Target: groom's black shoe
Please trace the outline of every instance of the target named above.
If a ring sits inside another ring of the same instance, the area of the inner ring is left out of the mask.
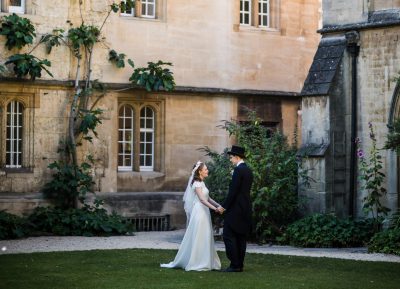
[[[243,268],[237,268],[227,267],[226,269],[222,269],[221,272],[243,272]]]

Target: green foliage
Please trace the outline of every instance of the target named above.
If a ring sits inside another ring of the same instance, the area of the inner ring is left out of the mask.
[[[36,36],[34,27],[29,19],[21,17],[14,13],[8,16],[4,16],[0,21],[1,26],[0,27],[0,35],[4,35],[7,39],[5,45],[9,50],[16,48],[20,49],[26,45],[32,44],[34,36]]]
[[[173,76],[173,72],[168,69],[170,68],[163,68],[163,66],[172,66],[172,63],[160,61],[156,62],[158,63],[148,62],[148,67],[140,68],[136,68],[133,73],[129,79],[133,84],[146,88],[147,91],[157,91],[162,88],[166,91],[170,91],[174,89],[175,85]],[[134,63],[128,60],[128,62],[134,69]]]
[[[122,1],[118,4],[113,3],[112,5],[112,9],[114,12],[118,12],[118,8],[123,12],[130,11],[133,7],[134,9],[134,2],[136,1],[130,0],[125,0],[127,1]]]
[[[377,140],[371,123],[369,123],[370,133],[370,137],[372,144],[369,154],[369,159],[367,160],[364,153],[360,147],[361,143],[359,139],[356,140],[357,148],[357,155],[359,159],[359,165],[360,179],[362,183],[361,189],[366,191],[366,195],[363,199],[363,210],[365,214],[373,216],[372,217],[377,225],[383,216],[388,214],[390,210],[381,203],[381,199],[387,192],[383,185],[384,183],[385,175],[382,171],[383,166],[382,163],[382,157],[377,148]]]
[[[368,246],[368,250],[369,252],[389,254],[395,254],[400,256],[400,227],[392,228],[378,233],[373,236]]]
[[[278,240],[282,243],[300,247],[344,247],[363,246],[368,242],[374,233],[374,221],[370,219],[359,221],[355,221],[351,219],[341,219],[332,214],[313,214],[315,215],[308,216],[289,225],[283,236]]]
[[[83,162],[79,165],[74,165],[64,161],[56,161],[47,166],[51,169],[56,170],[51,181],[46,184],[43,190],[45,197],[52,199],[57,206],[65,209],[75,207],[75,200],[77,198],[83,203],[87,193],[92,191],[92,187],[94,183],[92,179],[91,168],[92,159],[90,155],[88,158],[88,162]]]
[[[393,127],[391,127],[389,132],[387,136],[387,140],[385,144],[385,149],[389,149],[395,151],[396,151],[397,154],[400,155],[400,118],[394,121]]]
[[[102,201],[96,200],[93,207],[86,204],[81,208],[71,208],[67,209],[47,207],[38,207],[28,218],[28,222],[32,225],[31,231],[37,234],[44,234],[44,233],[64,236],[68,235],[81,236],[99,236],[124,235],[133,231],[132,224],[128,223],[120,216],[115,213],[110,214],[102,207],[103,203]]]
[[[125,66],[125,60],[124,60],[126,55],[122,53],[118,54],[115,50],[110,50],[109,53],[109,61],[110,61],[115,64],[117,68],[124,68]]]
[[[91,131],[97,138],[96,126],[102,123],[100,118],[98,117],[104,112],[100,109],[92,110],[93,111],[83,109],[79,109],[79,116],[82,120],[80,124],[79,132],[83,133],[84,135],[84,139],[89,141],[92,142],[92,137],[88,135]]]
[[[0,75],[4,74],[7,70],[7,69],[4,65],[0,64]]]
[[[47,53],[50,54],[52,50],[53,47],[57,47],[61,45],[64,40],[63,39],[64,35],[63,37],[64,30],[62,29],[54,29],[53,32],[53,34],[49,34],[43,35],[40,41],[41,43],[45,43]]]
[[[34,80],[41,77],[42,70],[45,70],[49,75],[53,77],[53,76],[50,72],[45,66],[51,67],[51,63],[47,59],[41,60],[35,56],[30,54],[16,54],[9,57],[5,64],[12,64],[14,72],[18,78],[22,78],[28,75],[30,76],[31,80]]]
[[[0,240],[9,239],[21,238],[27,235],[28,231],[25,225],[24,224],[24,218],[13,215],[2,210],[0,212]]]
[[[223,128],[227,130],[229,134],[237,139],[238,144],[245,148],[246,152],[246,162],[253,170],[254,179],[251,194],[253,206],[253,213],[256,237],[259,242],[263,242],[282,234],[285,227],[294,220],[297,214],[298,204],[297,190],[298,178],[298,166],[296,154],[297,149],[293,146],[289,146],[286,139],[282,134],[278,132],[271,134],[270,130],[262,125],[261,121],[253,110],[248,113],[248,121],[243,123],[230,121],[225,121]]]
[[[227,147],[221,155],[213,151],[207,146],[199,150],[205,152],[208,157],[210,157],[211,161],[206,163],[207,167],[209,171],[209,176],[205,180],[206,185],[210,192],[210,196],[219,203],[223,202],[226,196],[229,189],[229,185],[231,180],[231,172],[233,169],[232,165],[229,160],[226,156],[228,150]]]
[[[99,42],[100,30],[98,27],[91,25],[86,25],[83,23],[78,27],[69,29],[68,34],[68,38],[71,44],[73,50],[76,57],[81,58],[81,54],[80,49],[83,47],[90,49],[92,49],[95,43]]]

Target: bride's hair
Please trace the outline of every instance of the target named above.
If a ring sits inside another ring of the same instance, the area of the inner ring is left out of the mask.
[[[200,181],[201,183],[202,179],[200,177],[200,172],[203,168],[205,164],[202,162],[201,162],[197,169],[194,171],[193,178],[191,185],[195,182],[193,181]],[[193,169],[197,166],[195,165],[194,165]]]

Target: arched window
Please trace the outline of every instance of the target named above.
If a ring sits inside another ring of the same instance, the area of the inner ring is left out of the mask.
[[[146,106],[141,109],[140,114],[140,171],[153,171],[154,167],[154,149],[155,115],[154,111],[150,106]]]
[[[6,120],[6,167],[11,168],[22,168],[22,155],[23,133],[23,111],[24,109],[22,103],[16,101],[12,101],[7,105]]]
[[[133,151],[134,143],[134,111],[131,106],[127,105],[123,105],[119,110],[118,145],[118,170],[123,171],[132,171],[134,162],[134,149]]]

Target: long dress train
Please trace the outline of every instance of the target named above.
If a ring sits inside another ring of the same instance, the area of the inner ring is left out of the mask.
[[[194,270],[195,271],[218,270],[221,268],[220,260],[215,248],[211,218],[209,208],[201,203],[196,194],[194,199],[194,203],[187,228],[180,246],[174,261],[167,264],[162,264],[159,266],[166,268],[182,268],[188,271]],[[195,181],[192,188],[201,187],[204,195],[207,200],[209,192],[204,183]]]

